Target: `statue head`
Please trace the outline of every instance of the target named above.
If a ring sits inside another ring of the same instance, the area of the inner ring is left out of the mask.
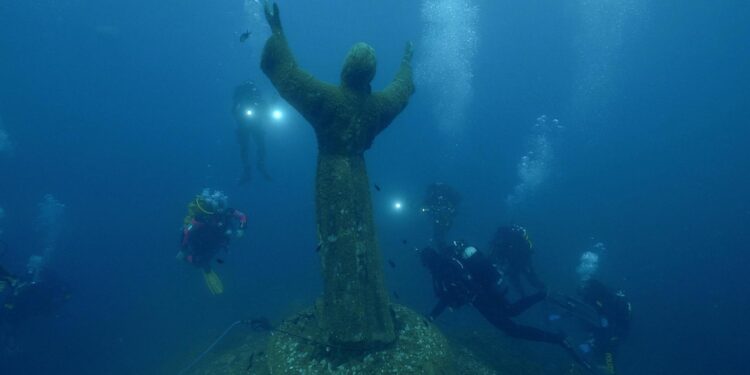
[[[366,43],[356,43],[350,50],[346,58],[341,74],[341,85],[353,90],[370,92],[370,84],[375,75],[376,69],[376,59],[374,49]]]

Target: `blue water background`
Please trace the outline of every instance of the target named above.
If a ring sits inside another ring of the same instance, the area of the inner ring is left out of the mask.
[[[164,364],[197,351],[236,319],[265,314],[277,320],[311,304],[321,291],[315,233],[313,189],[316,148],[312,129],[289,109],[284,123],[268,132],[268,163],[275,180],[237,187],[240,166],[230,110],[231,89],[242,80],[255,79],[271,90],[258,65],[261,39],[240,45],[237,35],[251,26],[260,35],[240,1],[34,1],[5,1],[0,6],[0,116],[16,147],[11,157],[0,157],[0,204],[6,212],[3,237],[13,249],[0,262],[13,270],[21,270],[28,256],[41,250],[34,224],[37,203],[49,192],[66,205],[64,228],[53,266],[74,287],[74,297],[56,318],[35,319],[20,330],[21,355],[0,365],[3,374],[163,374]],[[654,1],[624,31],[616,59],[610,63],[608,83],[587,97],[579,91],[581,9],[570,2],[540,1],[512,2],[479,1],[479,42],[474,64],[473,97],[464,122],[452,134],[436,130],[430,94],[419,88],[406,111],[377,140],[366,156],[371,179],[383,189],[373,194],[382,253],[398,265],[386,270],[389,288],[399,291],[401,302],[423,312],[432,304],[429,280],[410,248],[427,242],[430,227],[415,212],[390,209],[397,198],[416,209],[426,184],[438,180],[453,184],[465,197],[454,234],[483,247],[497,225],[513,220],[527,226],[536,240],[538,271],[552,288],[573,291],[577,258],[594,238],[607,244],[599,275],[608,283],[629,291],[636,313],[632,335],[621,350],[624,374],[744,374],[749,315],[750,126],[748,5],[745,1]],[[378,52],[379,70],[373,86],[381,89],[396,72],[405,40],[414,40],[418,62],[422,24],[419,1],[283,1],[284,28],[302,66],[324,80],[337,82],[342,59],[353,42],[368,41]],[[174,260],[185,204],[204,186],[224,189],[234,205],[249,214],[248,237],[238,242],[219,269],[228,291],[219,299],[208,294],[197,271]],[[517,213],[510,215],[505,199],[518,182],[517,162],[526,151],[531,126],[540,114],[557,117],[566,128],[556,139],[552,175]]]

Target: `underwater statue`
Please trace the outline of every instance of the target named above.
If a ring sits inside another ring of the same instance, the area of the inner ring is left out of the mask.
[[[261,67],[283,98],[294,107],[314,128],[318,144],[318,155],[316,185],[316,214],[324,283],[324,295],[318,306],[319,323],[329,342],[351,348],[371,349],[387,345],[396,339],[394,323],[384,282],[381,256],[377,245],[364,152],[370,148],[376,136],[387,127],[406,106],[414,90],[411,65],[412,47],[408,43],[396,78],[381,92],[372,92],[370,84],[376,72],[376,60],[373,48],[364,43],[355,44],[348,53],[341,74],[341,81],[339,85],[322,82],[299,67],[287,42],[280,20],[278,6],[273,3],[273,10],[266,2],[265,7],[266,18],[272,31],[263,51]]]

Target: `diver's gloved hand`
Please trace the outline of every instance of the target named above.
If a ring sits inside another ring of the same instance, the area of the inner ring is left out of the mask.
[[[272,8],[268,1],[269,0],[264,0],[263,4],[264,8],[265,17],[271,29],[274,34],[279,34],[283,33],[283,31],[280,19],[279,9],[277,3],[273,2]]]

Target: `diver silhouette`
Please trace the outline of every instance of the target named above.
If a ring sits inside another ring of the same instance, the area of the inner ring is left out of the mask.
[[[233,102],[232,113],[237,125],[236,133],[238,143],[240,147],[240,156],[243,168],[243,172],[238,183],[242,185],[251,180],[253,166],[250,159],[250,152],[249,148],[250,138],[254,141],[256,148],[256,167],[265,180],[269,181],[273,180],[266,168],[266,155],[265,132],[268,125],[266,113],[269,112],[269,105],[253,81],[246,81],[235,88],[233,95]]]

